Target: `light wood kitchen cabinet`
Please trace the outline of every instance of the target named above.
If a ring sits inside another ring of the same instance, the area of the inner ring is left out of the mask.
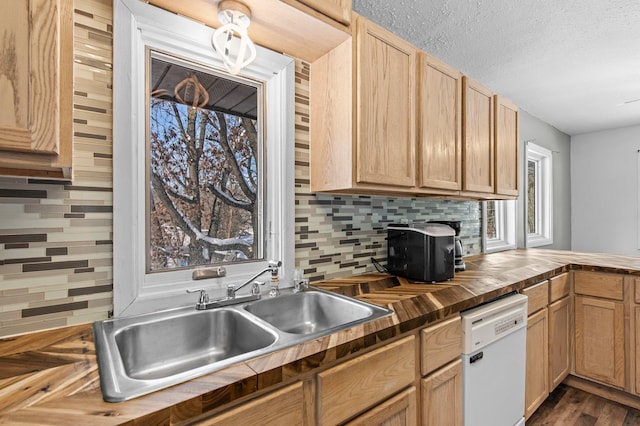
[[[0,175],[27,176],[69,180],[72,172],[72,123],[73,69],[73,0],[13,0],[3,4],[3,12],[0,18],[0,33],[4,34],[6,44],[0,55],[0,63],[4,64],[0,72]]]
[[[410,426],[418,424],[417,417],[417,398],[415,386],[410,388],[382,403],[350,422],[346,423],[347,426]]]
[[[416,86],[415,82],[417,49],[392,33],[364,18],[354,14],[355,28],[352,41],[344,43],[333,51],[314,62],[311,67],[311,191],[320,191],[356,193],[372,193],[406,191],[415,186],[415,142]]]
[[[570,353],[571,332],[570,328],[571,322],[570,298],[567,296],[550,304],[548,309],[549,323],[549,392],[551,392],[567,377],[570,371],[571,360]]]
[[[338,424],[370,408],[374,407],[397,392],[413,384],[416,379],[416,345],[414,336],[409,336],[402,339],[360,356],[318,374],[317,379],[317,391],[319,396],[318,407],[318,417],[320,424]]]
[[[356,111],[357,119],[356,149],[357,153],[356,165],[358,182],[409,187],[415,185],[415,79],[417,51],[415,47],[383,28],[368,20],[358,17],[356,24],[356,69],[357,75],[356,96],[358,103]]]
[[[624,337],[625,333],[624,312],[624,306],[623,302],[579,295],[575,295],[575,368],[576,374],[620,388],[625,388],[625,346]],[[576,277],[576,292],[578,288],[578,281]]]
[[[435,426],[444,424],[456,426],[462,424],[462,363],[461,359],[462,345],[462,327],[460,315],[456,316],[421,330],[420,334],[421,344],[421,374],[426,377],[421,380],[421,424]]]
[[[570,293],[570,278],[569,273],[564,273],[549,279],[549,306],[548,310],[549,314],[549,390],[550,394],[570,373],[572,356],[571,347],[573,333],[571,328],[573,323],[572,307]]]
[[[313,424],[312,414],[308,408],[310,404],[308,400],[305,405],[302,381],[251,400],[235,408],[207,419],[199,421],[198,425],[206,426],[229,425],[270,425],[274,426],[285,425],[304,425]]]
[[[434,373],[422,380],[422,424],[430,426],[446,425],[457,426],[461,426],[463,422],[462,391],[462,362],[460,359],[438,370]]]
[[[587,271],[574,271],[574,291],[576,295],[574,300],[575,320],[575,371],[578,375],[620,388],[624,388],[626,383],[625,371],[626,367],[625,340],[625,330],[629,325],[625,323],[624,288],[624,279],[622,275]]]
[[[504,196],[517,197],[519,192],[519,122],[519,107],[502,96],[494,95],[495,117],[495,193]]]
[[[462,351],[462,325],[460,316],[458,314],[453,318],[449,319],[430,327],[421,330],[421,374],[425,376],[448,363],[454,360],[459,359]]]
[[[462,85],[463,112],[462,117],[462,156],[463,160],[462,173],[462,191],[475,193],[479,197],[491,198],[495,190],[494,173],[494,119],[493,92],[470,78],[463,76]]]
[[[351,22],[352,4],[352,0],[296,0],[327,16],[338,22],[348,26]],[[289,2],[292,0],[286,0]]]
[[[420,52],[419,59],[419,70],[418,155],[419,179],[418,186],[436,193],[457,193],[461,188],[461,128],[462,76],[460,72],[435,58]]]
[[[526,352],[525,406],[525,418],[529,418],[548,396],[549,392],[548,377],[548,367],[549,363],[548,354],[548,347],[549,343],[548,338],[548,311],[547,307],[548,293],[545,293],[546,298],[541,308],[539,305],[535,312],[528,316],[527,323]],[[548,290],[547,281],[532,287],[534,295],[540,289]]]

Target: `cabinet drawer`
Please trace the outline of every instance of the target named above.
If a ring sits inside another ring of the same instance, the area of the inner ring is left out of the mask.
[[[320,396],[319,407],[319,418],[321,424],[337,424],[372,406],[376,405],[398,391],[406,387],[414,382],[416,373],[415,356],[415,336],[410,336],[351,360],[318,374],[318,391]]]
[[[585,295],[617,300],[623,301],[623,275],[610,274],[582,271],[574,271],[574,278],[575,293]]]
[[[421,374],[425,376],[440,367],[460,357],[462,348],[462,339],[461,318],[458,315],[454,318],[450,319],[421,331]]]
[[[522,290],[520,292],[528,297],[528,316],[535,312],[547,306],[549,299],[549,287],[548,280]]]
[[[563,274],[553,277],[549,279],[549,290],[550,298],[549,303],[554,302],[568,295],[570,290],[569,277],[569,273],[563,273]]]
[[[345,426],[394,425],[417,425],[417,393],[415,387],[411,387],[390,399],[380,404],[374,408],[368,411],[354,420],[349,422]]]
[[[291,425],[295,424],[300,425],[304,424],[305,402],[303,396],[303,385],[301,381],[279,390],[249,401],[233,409],[219,415],[199,421],[197,425],[206,426],[216,426],[231,425],[254,424],[278,426],[284,424]]]

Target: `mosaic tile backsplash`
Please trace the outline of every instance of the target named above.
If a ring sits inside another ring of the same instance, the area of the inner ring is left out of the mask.
[[[65,183],[19,178],[0,178],[0,337],[104,319],[112,309],[113,292],[112,255],[112,61],[112,0],[75,0],[74,7],[74,183]],[[467,255],[481,252],[479,202],[464,201],[313,194],[309,190],[309,65],[298,60],[296,65],[295,194],[296,265],[312,280],[349,276],[375,270],[370,258],[384,262],[386,256],[385,225],[403,220],[418,221],[445,219],[462,221],[462,239]]]

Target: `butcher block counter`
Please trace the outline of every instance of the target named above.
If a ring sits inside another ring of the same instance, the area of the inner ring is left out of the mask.
[[[625,256],[530,249],[522,249],[464,258],[468,270],[456,274],[454,279],[443,283],[431,284],[410,282],[398,277],[377,273],[313,283],[319,287],[388,307],[394,311],[394,315],[253,359],[161,391],[120,403],[104,403],[101,394],[91,324],[87,324],[0,339],[0,424],[67,424],[114,425],[181,424],[234,402],[241,402],[253,395],[335,362],[412,330],[419,328],[512,291],[521,289],[570,270],[580,269],[640,276],[640,258]]]

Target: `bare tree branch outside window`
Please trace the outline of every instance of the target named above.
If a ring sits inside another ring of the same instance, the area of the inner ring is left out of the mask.
[[[209,264],[255,260],[261,258],[261,225],[259,221],[260,177],[258,173],[259,145],[256,96],[257,88],[152,57],[149,108],[149,181],[148,204],[149,220],[147,268],[150,272]],[[253,99],[253,104],[247,108],[247,96]],[[253,111],[255,118],[243,111]]]

